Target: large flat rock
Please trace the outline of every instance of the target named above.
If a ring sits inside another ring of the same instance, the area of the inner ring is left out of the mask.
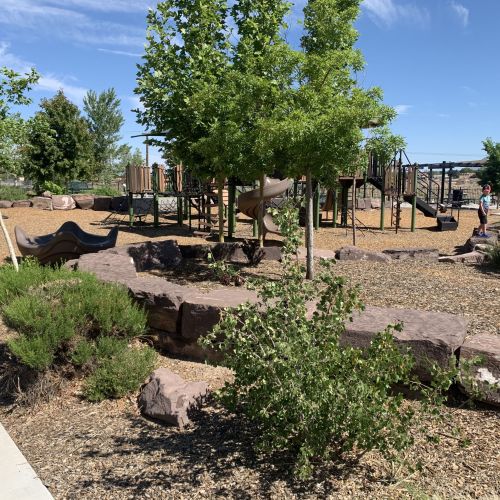
[[[94,205],[94,195],[88,194],[74,194],[72,196],[75,202],[77,207],[80,209],[86,210],[93,209]]]
[[[390,324],[404,323],[402,332],[393,331],[397,345],[404,349],[409,347],[416,361],[415,372],[421,380],[427,381],[431,379],[430,367],[433,362],[443,368],[448,368],[450,361],[459,347],[463,344],[467,331],[467,326],[464,318],[452,314],[437,312],[367,306],[365,311],[354,313],[353,322],[347,322],[345,332],[341,338],[342,344],[366,349],[376,334],[382,331]]]
[[[52,199],[48,197],[39,196],[31,198],[32,207],[36,209],[48,210],[52,210],[53,206],[52,205]]]
[[[8,200],[0,200],[0,209],[5,208],[11,208],[13,204],[13,202]]]
[[[149,326],[155,329],[171,333],[175,333],[180,330],[180,314],[181,308],[185,300],[199,293],[198,290],[169,282],[159,277],[151,276],[143,278],[141,277],[127,281],[127,286],[129,291],[136,301],[145,306],[148,316],[148,322]]]
[[[72,196],[66,195],[52,195],[52,206],[54,210],[72,210],[76,208],[76,203]]]
[[[391,257],[382,253],[364,249],[358,247],[352,246],[344,246],[336,252],[335,256],[337,260],[342,261],[348,260],[359,261],[387,262],[391,262]]]
[[[462,385],[466,393],[480,400],[500,406],[500,335],[481,333],[465,341],[460,350],[460,367],[465,378]],[[465,368],[465,361],[470,361],[475,358],[481,358],[479,364],[473,366],[469,373]],[[479,395],[474,393],[474,385],[478,385]],[[471,380],[466,379],[471,376]]]
[[[390,256],[392,259],[401,260],[405,260],[410,259],[422,261],[437,261],[439,257],[439,250],[436,248],[405,248],[401,249],[389,249],[383,250],[383,253]]]
[[[25,208],[33,206],[31,200],[15,200],[17,201],[13,201],[12,206],[14,208]]]
[[[200,337],[210,332],[219,321],[223,310],[228,307],[235,307],[248,301],[253,302],[257,302],[257,296],[255,292],[239,288],[228,287],[223,289],[214,290],[207,294],[198,293],[193,296],[188,297],[184,303],[182,309],[181,334],[183,338],[195,341]]]
[[[97,276],[100,280],[108,282],[117,282],[126,285],[129,281],[137,278],[134,262],[132,258],[126,256],[111,254],[107,254],[104,252],[85,254],[80,257],[78,261],[78,270],[92,273]]]

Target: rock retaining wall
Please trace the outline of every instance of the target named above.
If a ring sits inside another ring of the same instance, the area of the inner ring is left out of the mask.
[[[194,287],[181,286],[155,276],[137,277],[137,270],[150,269],[157,266],[175,267],[181,263],[183,256],[193,255],[198,256],[206,254],[208,245],[178,246],[175,241],[168,240],[161,242],[151,242],[108,250],[94,254],[83,255],[73,267],[91,272],[104,281],[121,283],[127,287],[132,297],[146,308],[150,327],[156,335],[159,346],[177,355],[183,355],[198,360],[219,359],[221,354],[204,350],[197,344],[198,339],[216,325],[224,308],[233,307],[248,301],[255,303],[257,298],[254,292],[234,287],[213,290],[207,293],[202,293]],[[485,390],[483,399],[489,403],[500,404],[500,390],[493,384],[500,382],[500,336],[488,336],[487,340],[479,336],[466,340],[467,326],[463,317],[446,313],[390,308],[367,307],[365,311],[354,316],[353,321],[346,324],[346,330],[342,338],[343,344],[364,348],[368,346],[373,336],[390,324],[403,322],[403,331],[394,333],[397,344],[410,350],[416,358],[416,372],[423,381],[430,380],[432,363],[444,368],[462,358],[467,360],[479,353],[485,358],[472,374]],[[465,385],[464,391],[470,394],[473,387]],[[310,310],[314,310],[314,304],[310,304]],[[233,254],[229,250],[228,259]]]

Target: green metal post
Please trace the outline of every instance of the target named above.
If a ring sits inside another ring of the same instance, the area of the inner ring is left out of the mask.
[[[235,212],[236,187],[235,179],[229,179],[228,192],[228,237],[232,238],[234,234],[236,225]]]
[[[381,195],[381,199],[380,218],[380,230],[382,230],[382,232],[385,228],[385,194],[382,190]]]
[[[253,219],[252,228],[253,237],[256,238],[258,235],[258,221],[255,219]],[[254,189],[257,189],[258,186],[256,182],[255,181],[253,185]]]
[[[411,232],[415,232],[416,228],[416,222],[417,200],[417,173],[418,169],[416,165],[413,168],[413,181],[414,191],[415,191],[412,198],[412,206],[411,227]]]
[[[342,185],[342,190],[341,194],[342,198],[341,222],[341,227],[347,227],[348,221],[348,186],[346,185]]]
[[[316,188],[314,192],[313,205],[313,211],[314,229],[318,231],[320,224],[320,185],[318,181],[316,184]]]
[[[338,202],[338,190],[336,187],[333,193],[333,210],[332,219],[333,223],[332,224],[333,228],[337,228],[337,222]]]
[[[183,208],[182,197],[178,196],[180,197],[177,197],[177,213],[178,225],[182,226],[183,222]]]
[[[155,228],[159,226],[159,211],[158,190],[159,170],[158,166],[153,168],[152,184],[153,190],[153,206],[154,226]]]
[[[129,223],[130,227],[133,227],[134,223],[134,216],[133,199],[133,195],[130,191],[128,194],[129,215]]]

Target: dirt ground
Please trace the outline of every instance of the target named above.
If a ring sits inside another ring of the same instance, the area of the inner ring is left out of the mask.
[[[406,467],[392,466],[377,453],[368,453],[356,464],[328,465],[321,467],[309,481],[295,480],[287,459],[262,457],[252,452],[253,433],[240,418],[228,413],[213,402],[207,403],[194,419],[194,426],[183,431],[146,420],[138,412],[134,397],[94,404],[81,400],[77,379],[66,385],[61,395],[32,409],[17,407],[0,399],[0,420],[56,499],[122,499],[126,498],[197,499],[223,498],[246,499],[426,498],[489,499],[500,498],[500,414],[497,409],[479,405],[472,409],[453,404],[444,409],[449,421],[436,425],[441,444],[429,443],[420,437],[404,458],[411,464],[422,463],[420,470],[410,471]],[[469,336],[481,330],[500,334],[500,275],[482,270],[476,266],[445,264],[424,264],[402,261],[390,266],[374,263],[337,263],[338,272],[362,288],[362,298],[368,304],[407,307],[465,314],[469,323]],[[466,242],[477,222],[476,212],[461,211],[458,231],[437,232],[434,220],[418,216],[416,233],[409,232],[410,210],[404,210],[401,230],[396,235],[387,213],[385,232],[378,231],[380,211],[358,211],[357,246],[378,250],[393,248],[437,248],[443,254],[452,254]],[[90,233],[105,234],[110,227],[99,224],[108,214],[94,211],[51,212],[28,209],[8,209],[1,212],[9,218],[5,222],[12,237],[16,223],[32,236],[54,232],[65,220],[73,220]],[[147,226],[121,227],[117,245],[152,239],[174,238],[180,243],[204,242],[189,236],[189,231],[169,221],[157,229]],[[232,376],[224,369],[162,355],[159,362],[189,380],[206,380],[214,390]],[[315,247],[334,250],[352,242],[352,231],[323,227],[316,233]],[[251,237],[251,223],[241,220],[236,231],[239,238]],[[0,353],[5,350],[5,339],[13,333],[0,323]],[[477,290],[487,297],[487,308],[477,308]],[[4,241],[0,238],[0,262],[8,253]],[[270,278],[276,277],[272,264],[268,270]],[[197,276],[188,276],[189,281],[196,281]],[[454,429],[461,429],[461,434],[455,436]],[[500,221],[500,216],[494,216],[491,221]]]

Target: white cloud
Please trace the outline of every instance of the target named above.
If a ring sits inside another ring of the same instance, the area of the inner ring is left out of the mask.
[[[394,108],[398,115],[403,115],[407,114],[409,110],[414,106],[406,104],[405,104],[402,104],[394,106]]]
[[[56,93],[57,91],[62,90],[66,96],[72,101],[79,105],[81,104],[86,93],[88,89],[81,87],[68,84],[63,81],[52,75],[46,75],[40,77],[38,84],[34,88],[34,90],[47,91]]]
[[[394,0],[364,0],[362,6],[366,11],[370,17],[376,24],[384,26],[390,26],[399,21],[410,21],[418,24],[422,26],[427,26],[430,21],[430,12],[425,8],[419,7],[414,3],[399,4]]]
[[[80,106],[86,93],[87,89],[79,86],[66,83],[67,80],[75,81],[75,77],[68,76],[63,79],[49,73],[41,74],[37,84],[33,87],[33,91],[55,92],[62,90],[69,99],[75,102]],[[27,72],[35,65],[17,56],[9,51],[11,45],[4,41],[0,41],[0,66],[6,66],[17,72]]]
[[[62,6],[66,8],[72,8],[104,12],[120,12],[125,13],[146,12],[149,7],[153,7],[156,5],[156,1],[142,0],[63,0],[44,0],[48,4]]]
[[[71,40],[85,44],[132,46],[143,46],[145,39],[145,34],[143,30],[134,26],[111,22],[107,22],[78,11],[46,4],[47,1],[23,0],[2,0],[0,11],[0,24],[4,25],[14,33],[15,27],[22,27],[25,32],[29,30],[34,37],[46,35],[66,40]],[[113,2],[103,2],[103,4],[112,4]],[[66,6],[67,2],[60,2]]]
[[[469,21],[469,10],[461,4],[453,1],[450,4],[451,7],[456,16],[458,17],[462,25],[465,27],[468,25]]]
[[[140,57],[144,54],[125,51],[108,49],[102,48],[98,48],[98,51],[118,55],[120,55],[132,57]]]

